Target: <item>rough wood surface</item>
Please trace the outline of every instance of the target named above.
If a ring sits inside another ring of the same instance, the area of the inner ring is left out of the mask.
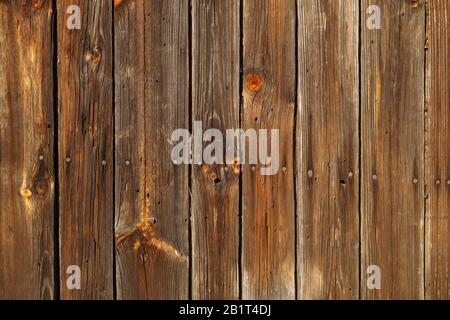
[[[426,113],[426,141],[426,180],[427,190],[426,215],[426,240],[425,291],[427,299],[450,299],[449,271],[450,263],[450,149],[450,18],[450,2],[446,0],[433,0],[427,2],[427,30],[426,103],[425,107]]]
[[[231,165],[227,167],[223,165],[197,165],[192,165],[192,201],[191,205],[192,217],[192,299],[235,299],[239,298],[238,259],[239,233],[239,181],[240,169],[238,165]],[[220,129],[224,134],[226,129],[239,129],[239,67],[240,55],[239,0],[192,0],[192,121],[202,121],[204,131],[211,128]]]
[[[362,0],[361,5],[361,20],[364,25],[368,16],[366,11],[369,4],[377,4],[381,10],[382,21],[381,30],[371,30],[362,26],[361,61],[361,125],[362,161],[361,210],[362,220],[361,233],[362,237],[361,260],[361,293],[363,299],[406,299],[423,298],[424,290],[424,254],[423,250],[424,228],[424,80],[425,9],[423,0],[418,1],[396,0],[382,1]],[[368,290],[367,284],[367,268],[372,265],[380,266],[381,272],[381,289]]]
[[[450,55],[449,44],[450,2],[444,0],[0,0],[0,299],[297,299],[449,299],[450,230],[450,150]],[[264,165],[240,165],[238,158],[228,164],[173,164],[170,154],[177,141],[170,141],[174,129],[189,129],[195,142],[195,121],[202,121],[202,132],[216,128],[224,135],[227,129],[280,129],[280,167],[274,176],[260,175]],[[67,287],[68,266],[80,266],[82,288],[71,290]],[[67,29],[68,7],[80,6],[81,29]],[[381,267],[381,289],[367,287],[369,265]],[[381,29],[368,29],[367,19],[375,13],[367,9],[374,4],[380,8]]]
[[[279,152],[279,170],[273,175],[261,175],[260,166],[252,170],[252,166],[247,164],[243,166],[242,188],[242,299],[295,299],[295,250],[294,153],[295,71],[295,26],[296,8],[294,0],[265,0],[261,1],[243,1],[243,86],[244,104],[242,112],[242,125],[244,129],[279,129],[280,141],[279,150],[269,150],[273,152]],[[259,150],[264,142],[259,139]]]
[[[54,190],[55,180],[53,158],[53,149],[54,145],[53,130],[54,115],[53,110],[52,44],[52,8],[50,0],[37,3],[11,1],[0,1],[0,299],[51,299],[55,297],[54,270]]]
[[[358,138],[359,114],[358,47],[358,4],[352,0],[316,0],[312,1],[298,1],[298,71],[297,159],[298,219],[298,299],[357,299],[359,295],[359,144]]]
[[[58,101],[59,127],[60,237],[61,299],[109,299],[113,298],[113,151],[113,135],[112,28],[112,2],[103,0],[87,1],[59,0],[57,4],[58,20]],[[81,270],[81,290],[69,290],[66,285],[67,268],[72,265],[78,265]],[[65,13],[70,5],[78,5],[81,10],[81,30],[69,30],[66,26],[66,21],[69,15]]]
[[[168,141],[172,131],[178,128],[189,128],[189,87],[188,0],[155,1],[135,0],[126,2],[115,8],[116,137],[116,227],[117,294],[119,299],[187,299],[189,284],[189,240],[188,236],[189,214],[188,165],[174,166],[170,158],[172,146]]]

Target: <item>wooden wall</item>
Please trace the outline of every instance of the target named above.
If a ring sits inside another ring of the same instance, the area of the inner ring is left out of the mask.
[[[0,2],[0,299],[449,299],[450,225],[450,4],[448,0],[96,0],[4,0]],[[171,162],[172,131],[183,127],[192,133],[198,120],[205,129],[279,129],[280,148],[279,171],[274,175],[261,175],[259,166],[239,165],[239,158],[225,164],[178,165]],[[372,265],[381,268],[381,289],[374,289],[366,285]],[[72,289],[66,285],[72,265],[80,268],[80,289]],[[68,29],[67,22],[76,12],[67,9],[74,4],[80,8],[80,28]],[[380,29],[368,28],[367,19],[373,19],[373,5],[380,9]]]

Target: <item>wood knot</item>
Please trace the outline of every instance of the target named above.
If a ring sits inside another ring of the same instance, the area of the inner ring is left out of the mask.
[[[124,0],[114,0],[114,8],[117,8],[122,5],[123,1]]]
[[[42,196],[46,195],[48,191],[48,184],[46,179],[37,179],[34,183],[34,189],[36,192],[38,194]]]
[[[218,184],[222,181],[221,180],[219,176],[216,172],[212,172],[210,176],[211,180],[216,184]]]
[[[37,11],[41,9],[43,6],[45,1],[43,0],[33,0],[31,7],[33,11]]]
[[[251,73],[247,75],[246,80],[246,88],[250,91],[255,93],[260,91],[263,85],[264,81],[263,77],[260,75],[255,73]]]
[[[22,189],[21,191],[20,189],[20,193],[24,198],[28,198],[27,199],[32,197],[32,191],[29,189]]]
[[[241,169],[241,165],[240,164],[239,158],[235,158],[234,162],[231,167],[232,167],[232,169],[233,173],[237,175],[240,174]]]
[[[93,65],[97,65],[101,60],[102,58],[102,54],[99,48],[95,48],[91,51],[90,55],[90,59]]]
[[[31,11],[35,12],[40,10],[44,6],[45,0],[35,0],[31,1],[31,5],[29,1],[30,0],[26,1],[22,1],[21,5],[20,6],[21,12],[23,16],[29,16],[31,12]]]
[[[20,10],[23,16],[28,16],[30,13],[30,6],[26,3],[22,3],[20,6]]]

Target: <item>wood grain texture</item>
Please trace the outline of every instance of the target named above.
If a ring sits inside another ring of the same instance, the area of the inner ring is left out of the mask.
[[[436,0],[427,2],[427,26],[426,83],[426,100],[425,111],[426,129],[425,148],[427,197],[426,208],[426,244],[425,251],[426,260],[425,289],[427,299],[450,299],[449,271],[450,263],[450,152],[449,146],[450,142],[450,2],[446,0]]]
[[[36,2],[0,1],[0,235],[0,299],[53,299],[55,294],[54,281],[54,188],[55,182],[53,158],[53,116],[52,37],[52,8],[51,1]]]
[[[298,299],[357,299],[359,295],[359,140],[358,132],[359,124],[358,37],[358,4],[352,0],[316,0],[314,1],[298,1],[299,36],[298,41],[298,104],[297,127],[297,155],[298,225],[297,249],[298,257]]]
[[[279,129],[279,150],[269,150],[273,153],[279,151],[280,169],[273,175],[261,175],[260,166],[256,166],[254,171],[250,165],[243,166],[242,191],[242,299],[295,299],[295,236],[294,153],[295,71],[295,24],[296,8],[294,0],[243,1],[243,63],[244,103],[242,117],[243,129]],[[263,141],[259,139],[259,151]]]
[[[119,299],[187,299],[189,284],[189,240],[188,236],[189,212],[188,166],[174,166],[170,158],[172,146],[168,141],[173,130],[180,128],[189,128],[189,85],[188,0],[155,1],[135,0],[127,1],[115,9],[116,141],[116,236],[117,290]]]
[[[61,299],[111,299],[113,294],[113,124],[112,41],[112,2],[102,0],[88,1],[59,0],[57,4],[58,20],[58,103],[59,125],[60,223],[60,239]],[[68,290],[66,283],[67,276],[66,271],[70,265],[78,265],[81,270],[81,290]],[[69,30],[66,26],[66,21],[69,16],[66,12],[69,5],[78,5],[81,10],[81,30]]]
[[[361,20],[364,25],[369,15],[365,13],[370,3],[380,6],[382,19],[381,30],[371,30],[363,25],[361,36],[361,53],[362,181],[361,191],[362,205],[361,293],[363,299],[423,299],[424,289],[424,254],[423,250],[424,230],[424,104],[424,77],[425,9],[423,0],[418,1],[396,0],[382,1],[362,0],[361,5]],[[369,290],[366,284],[367,268],[373,264],[381,268],[381,290]]]
[[[192,201],[191,205],[192,215],[192,299],[235,299],[239,298],[238,261],[239,233],[239,180],[240,170],[239,165],[231,165],[227,167],[223,165],[197,165],[192,166]],[[214,128],[222,131],[239,128],[239,67],[240,55],[239,0],[192,0],[192,121],[202,121],[203,130]]]

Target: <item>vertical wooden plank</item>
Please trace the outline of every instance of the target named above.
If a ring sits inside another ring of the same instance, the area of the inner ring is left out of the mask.
[[[450,224],[449,220],[450,208],[450,74],[450,2],[446,0],[435,0],[427,2],[427,25],[428,49],[426,57],[427,64],[426,75],[426,103],[425,107],[426,127],[426,182],[428,193],[426,205],[426,280],[426,299],[450,299],[449,273],[450,261]]]
[[[424,153],[424,70],[425,16],[424,1],[395,0],[383,1],[363,0],[361,4],[362,34],[361,60],[362,102],[362,227],[361,290],[363,299],[416,299],[423,298],[424,290],[424,254],[423,249],[424,227]],[[369,5],[378,5],[381,10],[381,30],[370,30],[364,25],[369,16],[366,12]],[[368,289],[367,284],[367,268],[374,265],[381,269],[381,289]]]
[[[54,205],[53,122],[53,85],[52,68],[53,64],[52,43],[52,1],[27,2],[11,1],[0,1],[0,198],[0,299],[52,299],[54,295],[54,236]]]
[[[159,0],[155,1],[135,0],[125,2],[115,8],[116,137],[116,238],[117,290],[119,299],[187,299],[189,286],[189,201],[188,166],[174,166],[170,158],[172,146],[168,141],[173,130],[180,128],[189,128],[189,69],[188,18],[189,12],[187,0]]]
[[[299,38],[298,43],[298,84],[297,151],[299,159],[297,166],[297,185],[299,196],[297,211],[298,215],[298,298],[303,299],[357,299],[359,295],[359,143],[358,130],[359,126],[358,23],[358,4],[352,0],[316,0],[312,1],[298,1]]]
[[[239,166],[231,166],[226,171],[224,165],[202,165],[194,164],[192,171],[192,295],[193,299],[237,299],[239,295],[238,274],[239,219]],[[239,0],[192,0],[192,121],[202,121],[203,131],[214,128],[225,134],[225,130],[239,128],[239,59],[240,55]]]
[[[244,165],[242,184],[243,217],[242,234],[242,298],[247,299],[295,299],[295,240],[294,153],[295,71],[295,0],[262,0],[260,1],[244,1],[243,16],[244,76],[243,83],[244,104],[242,121],[244,129],[279,129],[279,150],[270,150],[279,153],[280,169],[273,175],[262,175],[258,165],[253,171],[250,165]],[[260,137],[259,151],[263,142]]]
[[[113,151],[112,48],[112,2],[100,0],[88,1],[61,0],[57,2],[58,18],[58,92],[59,133],[60,212],[61,299],[111,299],[113,295],[113,241]],[[81,290],[69,290],[66,285],[66,269],[72,265],[78,266],[81,271]],[[67,19],[70,15],[65,13],[70,5],[78,5],[81,10],[81,30],[69,30],[66,26]]]

